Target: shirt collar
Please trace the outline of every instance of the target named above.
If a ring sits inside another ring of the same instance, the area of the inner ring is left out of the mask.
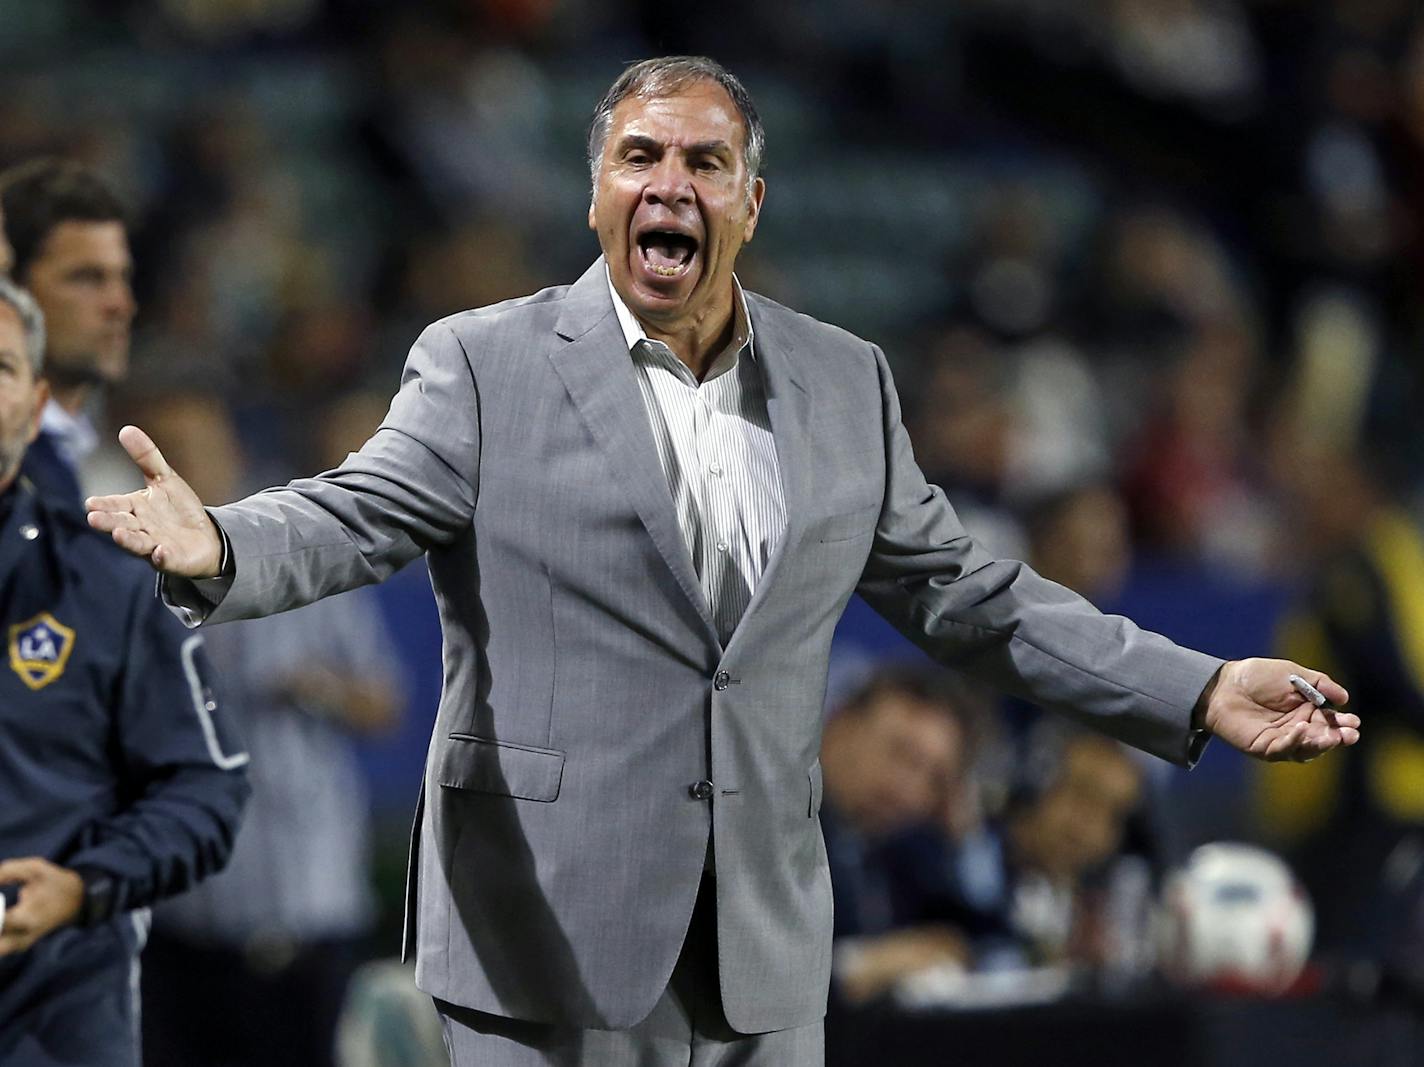
[[[734,288],[733,335],[729,344],[713,361],[704,380],[709,380],[731,369],[743,350],[755,360],[754,341],[754,332],[747,309],[745,296],[739,281],[734,274],[732,279]],[[622,300],[611,280],[611,274],[605,269],[609,291],[620,326],[630,353],[643,341],[652,343],[641,323]]]
[[[55,438],[54,442],[61,455],[71,467],[77,468],[98,444],[98,436],[90,420],[82,413],[72,414],[51,398],[42,411],[41,430]]]

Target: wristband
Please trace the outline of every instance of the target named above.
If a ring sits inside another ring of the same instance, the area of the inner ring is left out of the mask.
[[[80,910],[75,920],[76,925],[84,927],[93,926],[108,920],[115,912],[116,894],[113,876],[107,872],[94,868],[74,868],[75,873],[79,875],[83,883],[84,892]]]

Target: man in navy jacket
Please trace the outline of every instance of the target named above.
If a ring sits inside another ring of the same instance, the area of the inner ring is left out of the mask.
[[[0,681],[0,880],[7,906],[0,918],[0,1062],[31,1067],[81,1063],[93,1067],[130,1067],[137,1063],[137,958],[147,931],[147,904],[185,889],[221,867],[229,854],[248,792],[245,755],[214,700],[200,638],[188,635],[155,598],[149,569],[88,530],[72,507],[48,501],[18,472],[27,446],[37,433],[47,389],[39,379],[44,321],[29,294],[0,278],[0,637],[7,645]]]

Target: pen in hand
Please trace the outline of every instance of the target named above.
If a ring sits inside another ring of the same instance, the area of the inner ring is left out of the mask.
[[[1299,675],[1291,674],[1288,678],[1289,683],[1308,701],[1318,708],[1325,710],[1337,710],[1324,694],[1317,689],[1309,682]]]

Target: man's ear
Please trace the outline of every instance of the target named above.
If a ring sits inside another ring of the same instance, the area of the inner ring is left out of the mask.
[[[765,194],[766,184],[763,178],[757,177],[753,182],[748,198],[748,217],[745,225],[743,242],[747,243],[751,241],[755,232]]]
[[[591,197],[587,217],[589,229],[597,232],[596,211],[595,200]]]

